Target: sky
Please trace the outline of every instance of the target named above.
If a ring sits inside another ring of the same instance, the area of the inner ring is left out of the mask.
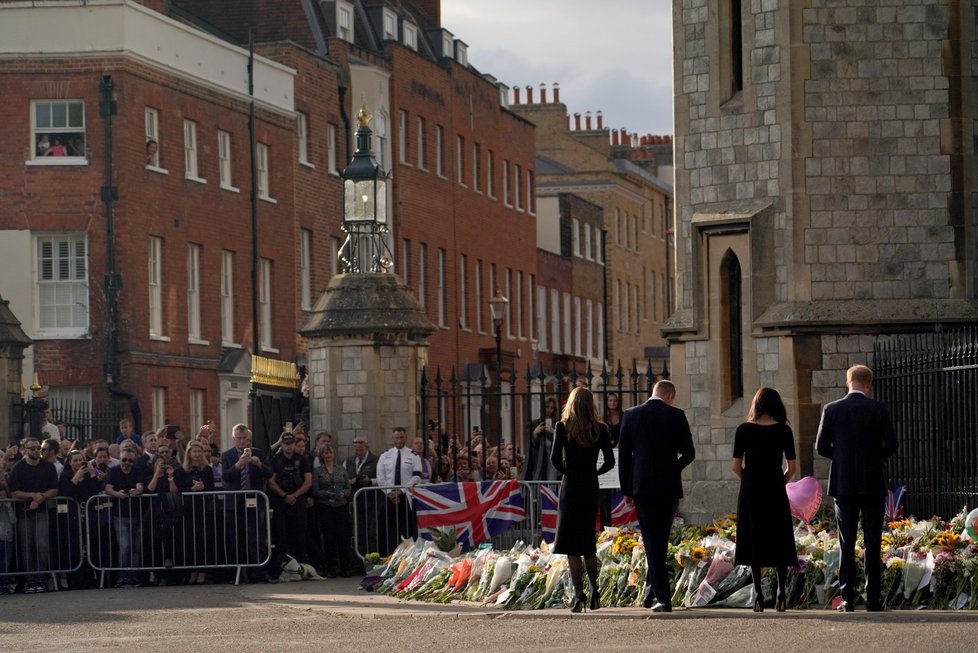
[[[629,133],[672,134],[672,69],[671,0],[491,0],[442,0],[442,26],[468,45],[469,63],[481,72],[490,74],[510,86],[520,85],[524,102],[527,84],[534,86],[534,99],[538,100],[539,84],[559,82],[561,99],[570,114],[602,111],[606,128],[626,128]]]

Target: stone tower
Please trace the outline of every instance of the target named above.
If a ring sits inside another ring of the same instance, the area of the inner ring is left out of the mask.
[[[672,370],[680,392],[677,404],[687,408],[697,445],[697,463],[690,468],[685,512],[696,518],[725,512],[736,506],[736,481],[729,469],[734,429],[744,419],[754,392],[760,385],[778,388],[786,402],[797,443],[800,474],[824,475],[824,463],[812,453],[821,405],[844,394],[844,369],[855,363],[870,363],[875,340],[902,331],[928,331],[940,325],[978,321],[975,128],[978,57],[975,3],[950,0],[881,1],[785,0],[686,0],[674,3],[675,170],[678,311],[664,329],[672,345]]]

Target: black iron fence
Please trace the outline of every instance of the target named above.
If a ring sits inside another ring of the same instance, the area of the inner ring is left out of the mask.
[[[889,407],[899,442],[899,451],[887,462],[890,485],[904,484],[907,488],[906,510],[923,519],[935,514],[948,518],[965,506],[978,505],[978,328],[972,327],[935,333],[900,336],[877,344],[874,351],[874,372],[877,397]]]
[[[597,415],[607,421],[611,420],[609,397],[616,396],[621,411],[647,400],[657,380],[670,378],[667,363],[655,370],[652,361],[646,361],[641,371],[636,362],[628,372],[619,363],[614,370],[595,370],[589,363],[571,364],[548,371],[539,365],[528,366],[521,375],[514,368],[503,369],[501,373],[490,372],[484,365],[468,365],[460,371],[453,367],[446,378],[439,369],[422,371],[420,387],[420,414],[422,426],[418,431],[427,433],[430,446],[437,449],[439,456],[448,455],[454,459],[462,451],[470,452],[475,448],[498,451],[497,460],[502,465],[523,467],[531,450],[531,434],[537,425],[548,419],[547,404],[551,400],[556,404],[556,413],[551,419],[557,420],[569,392],[576,386],[588,387],[595,394]],[[458,466],[454,465],[451,480],[472,480],[458,477]],[[493,471],[482,468],[481,478],[488,480]],[[481,464],[486,465],[488,456],[481,456]]]
[[[50,407],[52,423],[63,424],[64,438],[81,443],[93,438],[102,438],[113,442],[119,431],[119,421],[131,415],[125,401],[112,399],[108,404],[94,405],[90,402],[52,398],[44,400],[37,399],[26,401],[16,400],[12,403],[10,433],[10,442],[16,437],[31,434],[43,438],[40,428],[42,423],[41,414]]]

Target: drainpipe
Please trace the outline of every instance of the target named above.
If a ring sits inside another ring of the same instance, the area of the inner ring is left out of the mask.
[[[99,86],[102,98],[99,107],[99,114],[104,124],[103,158],[104,164],[103,178],[104,183],[101,189],[101,198],[105,206],[106,230],[106,271],[104,279],[104,288],[107,301],[107,335],[106,356],[103,370],[108,392],[113,396],[122,397],[128,400],[134,428],[137,433],[141,431],[141,413],[137,396],[131,391],[118,386],[119,370],[118,358],[119,346],[119,296],[122,286],[122,278],[116,266],[114,214],[114,205],[118,198],[118,189],[113,182],[113,140],[112,119],[117,113],[117,102],[113,99],[114,85],[111,75],[102,75]]]

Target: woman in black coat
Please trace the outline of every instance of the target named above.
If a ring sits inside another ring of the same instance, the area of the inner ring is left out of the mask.
[[[568,555],[568,564],[576,597],[571,611],[579,612],[585,609],[586,599],[583,586],[582,561],[583,556],[592,591],[588,607],[593,610],[600,608],[598,589],[598,569],[595,528],[598,505],[598,476],[614,467],[615,460],[608,427],[596,417],[593,394],[587,388],[579,387],[572,391],[562,413],[561,421],[556,424],[551,462],[556,469],[563,474],[558,503],[558,520],[553,552]],[[599,450],[604,456],[603,465],[597,470],[597,458]]]

